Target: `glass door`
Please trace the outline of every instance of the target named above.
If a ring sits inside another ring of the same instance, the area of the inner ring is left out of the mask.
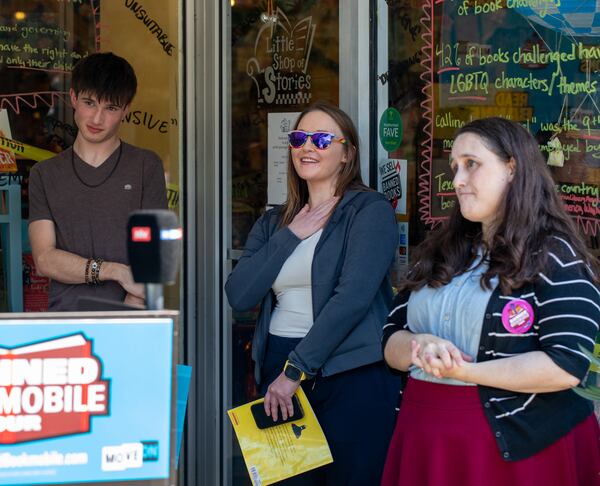
[[[230,125],[225,138],[230,144],[230,176],[227,181],[229,230],[227,235],[228,267],[233,268],[240,257],[248,234],[254,223],[268,207],[282,204],[286,199],[287,147],[287,134],[301,111],[313,101],[326,100],[337,105],[339,101],[339,5],[337,0],[318,1],[282,0],[231,0],[229,45],[230,53],[230,79],[223,88],[230,112]],[[259,307],[258,302],[256,307],[246,312],[233,312],[229,317],[230,325],[225,324],[224,352],[225,366],[224,386],[230,390],[226,405],[230,408],[258,398],[251,352],[251,343]],[[224,459],[228,466],[231,485],[249,484],[248,475],[235,438],[231,437]]]
[[[69,94],[72,67],[84,56],[98,51],[110,51],[127,59],[135,69],[138,80],[138,90],[120,130],[120,136],[126,142],[156,152],[161,158],[168,186],[169,208],[179,212],[180,137],[183,124],[179,123],[179,75],[181,6],[179,1],[145,0],[143,10],[138,2],[114,2],[99,0],[59,2],[51,0],[3,0],[0,4],[0,311],[47,311],[49,280],[37,273],[27,235],[27,220],[29,216],[28,173],[34,164],[52,157],[71,146],[77,134]],[[166,303],[169,308],[179,309],[179,285],[166,289]]]

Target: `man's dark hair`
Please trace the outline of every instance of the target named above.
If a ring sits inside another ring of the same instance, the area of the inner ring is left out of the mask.
[[[136,92],[137,86],[137,79],[133,68],[125,59],[110,52],[96,53],[87,56],[78,61],[72,72],[72,87],[77,97],[81,93],[93,95],[101,102],[106,101],[122,107],[130,104]]]

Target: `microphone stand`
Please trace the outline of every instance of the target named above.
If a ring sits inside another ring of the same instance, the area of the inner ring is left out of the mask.
[[[164,310],[164,304],[163,285],[159,283],[145,283],[145,294],[146,306],[147,310]]]

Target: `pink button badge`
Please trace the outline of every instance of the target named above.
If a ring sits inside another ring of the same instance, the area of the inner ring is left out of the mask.
[[[507,331],[514,334],[521,334],[527,332],[533,324],[534,320],[534,314],[532,306],[527,301],[520,299],[515,299],[506,304],[503,309],[501,318],[504,326]]]

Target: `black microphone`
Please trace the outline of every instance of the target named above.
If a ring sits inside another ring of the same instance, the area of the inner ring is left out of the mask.
[[[167,210],[140,210],[130,213],[128,224],[128,256],[134,280],[138,283],[146,283],[146,304],[148,309],[157,310],[164,308],[164,300],[162,290],[162,284],[171,284],[175,282],[181,257],[182,230],[174,213]]]

